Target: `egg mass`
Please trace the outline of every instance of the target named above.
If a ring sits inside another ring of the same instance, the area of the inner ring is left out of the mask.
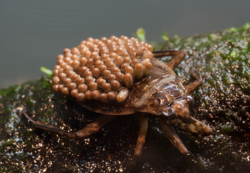
[[[135,38],[129,38],[125,36],[116,37],[112,35],[109,39],[105,37],[98,39],[89,38],[81,42],[78,46],[71,49],[66,48],[63,50],[63,54],[57,55],[57,64],[54,69],[52,82],[54,91],[62,93],[65,95],[69,95],[81,102],[88,100],[99,100],[103,102],[107,102],[116,100],[117,102],[121,102],[125,101],[129,94],[130,90],[136,82],[137,82],[148,76],[152,68],[151,60],[153,56],[152,52],[153,50],[152,46]]]

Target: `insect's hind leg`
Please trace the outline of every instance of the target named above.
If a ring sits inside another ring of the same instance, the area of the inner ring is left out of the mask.
[[[195,70],[192,70],[190,73],[190,75],[196,79],[195,81],[185,86],[185,88],[187,92],[187,94],[188,94],[196,89],[201,86],[203,82],[202,79],[202,78],[199,72]]]
[[[45,124],[41,122],[37,121],[35,121],[29,117],[26,113],[27,112],[22,111],[22,112],[26,118],[30,120],[35,126],[36,127],[44,130],[47,131],[59,134],[60,135],[66,136],[70,138],[77,139],[84,138],[96,132],[105,125],[116,117],[117,116],[106,115],[102,115],[100,116],[91,123],[82,129],[74,133],[68,132],[52,125]]]
[[[180,64],[185,57],[187,55],[183,52],[185,51],[178,50],[180,51],[171,50],[168,50],[164,51],[154,51],[153,54],[154,57],[172,56],[174,56],[165,64],[173,70],[174,69]]]
[[[148,126],[148,122],[147,115],[145,115],[141,113],[139,116],[140,128],[138,136],[136,145],[133,158],[130,165],[130,168],[133,168],[137,162],[137,161],[140,156],[142,152],[143,147],[146,139],[146,137]]]

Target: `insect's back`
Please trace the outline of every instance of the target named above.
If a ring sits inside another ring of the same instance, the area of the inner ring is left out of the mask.
[[[142,112],[142,109],[144,109],[143,113],[144,112],[153,113],[160,112],[168,106],[170,105],[173,100],[185,96],[185,89],[174,72],[165,64],[157,59],[153,58],[152,61],[153,67],[150,73],[150,75],[139,82],[135,84],[134,88],[132,89],[128,98],[123,103],[113,102],[104,103],[100,101],[88,101],[78,104],[80,104],[87,109],[100,113],[111,115],[122,115],[131,114],[137,111]],[[150,110],[150,108],[154,109],[154,112]]]

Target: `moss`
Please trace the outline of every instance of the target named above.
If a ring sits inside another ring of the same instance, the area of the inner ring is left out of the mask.
[[[233,132],[234,128],[234,124],[232,123],[227,123],[220,126],[220,133],[224,134],[228,134],[232,132]]]
[[[146,33],[144,29],[143,28],[139,28],[138,30],[137,28],[136,36],[139,41],[143,41],[146,42]]]
[[[0,91],[0,95],[3,96],[7,96],[8,94],[8,97],[11,93],[18,92],[19,86],[20,85],[16,85],[12,86],[6,89],[1,89]]]
[[[231,28],[220,32],[216,32],[205,35],[197,35],[181,39],[179,38],[174,38],[162,45],[162,49],[174,49],[177,47],[186,50],[188,58],[188,61],[182,63],[182,68],[177,69],[176,71],[179,76],[184,76],[182,80],[187,83],[191,80],[186,69],[198,68],[203,75],[204,81],[203,87],[199,90],[202,96],[200,101],[204,103],[204,98],[208,97],[215,102],[213,105],[205,105],[200,109],[207,109],[214,110],[210,113],[220,112],[223,104],[225,113],[230,111],[237,114],[237,109],[249,103],[250,99],[247,100],[245,104],[241,104],[242,100],[241,98],[246,97],[250,94],[250,82],[249,78],[250,74],[249,61],[250,63],[249,44],[250,40],[249,33],[250,35],[249,23],[240,28]],[[230,108],[231,103],[234,107],[234,109]]]
[[[40,70],[44,73],[49,76],[52,76],[53,74],[53,72],[49,69],[45,67],[41,67]]]

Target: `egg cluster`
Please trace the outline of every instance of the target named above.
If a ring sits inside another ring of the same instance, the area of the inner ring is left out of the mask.
[[[134,82],[138,81],[149,74],[152,67],[151,59],[153,58],[152,50],[153,51],[152,46],[144,42],[140,42],[134,38],[129,38],[125,36],[117,37],[111,35],[110,39],[103,37],[99,40],[99,39],[88,38],[86,41],[82,41],[80,45],[71,49],[65,48],[62,55],[57,55],[57,64],[54,69],[53,74],[54,74],[53,81],[53,91],[60,92],[66,95],[70,95],[79,101],[90,100],[92,99],[107,102],[114,100],[118,102],[123,102],[128,97],[129,89],[133,87]]]

